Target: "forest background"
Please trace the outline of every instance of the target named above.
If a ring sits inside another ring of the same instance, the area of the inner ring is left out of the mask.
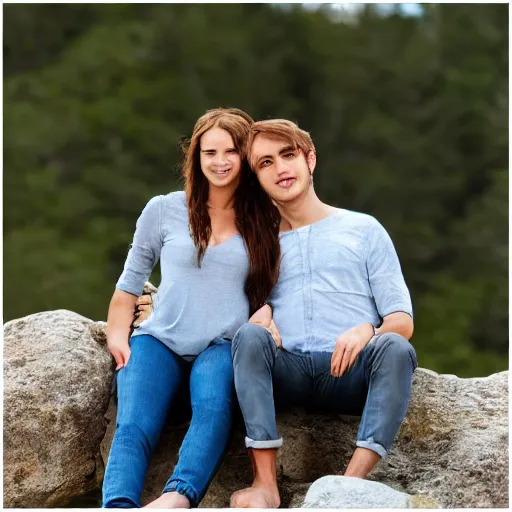
[[[279,117],[294,120],[311,133],[319,156],[314,186],[320,198],[330,204],[374,215],[388,230],[396,247],[414,303],[416,329],[413,340],[421,367],[465,377],[486,375],[508,369],[508,4],[424,4],[414,16],[397,6],[384,10],[369,5],[348,11],[335,5],[281,4],[4,4],[4,321],[41,311],[65,308],[95,320],[105,320],[109,301],[126,256],[138,215],[151,196],[181,189],[178,138],[190,135],[195,120],[210,107],[237,106],[258,119]],[[158,285],[158,269],[150,280]]]

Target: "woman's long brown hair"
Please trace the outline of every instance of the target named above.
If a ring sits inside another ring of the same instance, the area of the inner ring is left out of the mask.
[[[229,108],[217,108],[206,112],[195,124],[191,139],[182,145],[184,161],[182,171],[185,181],[185,189],[188,207],[191,236],[198,250],[197,262],[200,267],[212,233],[211,223],[207,205],[209,193],[209,184],[200,167],[200,140],[203,134],[215,126],[225,130],[231,135],[235,148],[242,157],[241,178],[234,197],[234,205],[236,220],[236,226],[244,242],[249,258],[249,270],[244,289],[249,301],[251,315],[264,304],[277,281],[279,273],[280,254],[279,235],[280,214],[277,209],[259,183],[255,174],[251,170],[247,161],[246,144],[253,121],[249,115],[239,109]]]

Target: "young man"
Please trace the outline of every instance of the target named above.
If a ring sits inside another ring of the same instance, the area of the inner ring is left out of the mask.
[[[246,444],[253,464],[254,478],[252,486],[232,494],[231,505],[236,508],[277,508],[280,504],[276,472],[276,454],[283,441],[277,432],[275,410],[289,406],[314,404],[323,408],[347,414],[362,415],[355,450],[344,475],[363,478],[388,451],[407,411],[413,372],[417,365],[415,351],[408,341],[413,333],[412,308],[410,298],[391,239],[382,226],[371,216],[330,206],[320,201],[313,189],[313,175],[316,164],[315,148],[309,134],[290,121],[269,120],[254,123],[248,147],[250,163],[262,186],[277,205],[282,217],[280,240],[282,255],[279,280],[271,295],[270,304],[281,339],[276,342],[269,328],[272,319],[268,306],[260,312],[256,322],[246,324],[239,329],[232,342],[235,385],[246,428]]]
[[[246,324],[235,335],[232,345],[236,389],[247,430],[246,444],[252,460],[255,476],[252,487],[234,493],[231,502],[232,507],[278,507],[280,503],[276,474],[276,452],[283,442],[276,429],[275,407],[311,404],[348,414],[362,414],[355,451],[344,475],[363,478],[389,450],[407,409],[413,372],[417,364],[414,350],[408,341],[413,332],[412,309],[410,298],[392,242],[383,227],[371,216],[335,208],[324,203],[316,196],[312,182],[316,161],[315,148],[309,135],[287,120],[270,120],[254,123],[249,143],[249,161],[262,186],[271,197],[281,213],[284,229],[281,235],[282,260],[280,278],[272,293],[273,318],[282,337],[282,347],[278,348],[269,332],[258,325]]]

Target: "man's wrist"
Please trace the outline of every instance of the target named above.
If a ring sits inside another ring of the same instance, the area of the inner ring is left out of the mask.
[[[378,330],[372,323],[368,323],[369,329],[368,328],[369,334],[368,341],[372,339],[374,336],[378,335]]]
[[[381,326],[377,327],[372,324],[371,323],[373,331],[373,336],[378,336],[383,333],[381,331]]]

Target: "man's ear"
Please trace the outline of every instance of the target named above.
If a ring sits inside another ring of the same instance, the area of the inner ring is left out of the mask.
[[[310,150],[307,155],[306,158],[307,164],[311,175],[312,175],[315,169],[316,165],[316,154],[314,150]]]

